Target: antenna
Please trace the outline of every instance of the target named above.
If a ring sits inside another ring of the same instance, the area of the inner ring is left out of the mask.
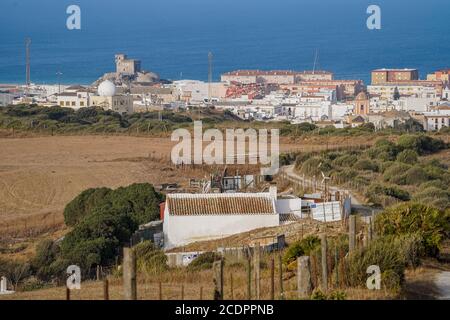
[[[30,78],[30,52],[31,38],[27,38],[25,39],[26,51],[26,85],[29,87],[31,83]]]
[[[61,76],[64,74],[60,71],[57,71],[56,76],[57,74],[58,80],[58,90],[60,96],[61,93]]]
[[[210,105],[211,103],[211,98],[212,92],[211,88],[212,82],[213,64],[213,56],[212,52],[209,52],[208,55],[208,101]]]
[[[313,69],[313,74],[315,74],[316,65],[318,60],[318,51],[316,48],[315,55]]]

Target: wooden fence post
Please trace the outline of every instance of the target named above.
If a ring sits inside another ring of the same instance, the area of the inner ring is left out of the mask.
[[[181,287],[181,300],[184,300],[184,284],[182,284]]]
[[[123,248],[123,276],[124,298],[126,300],[136,300],[137,298],[136,270],[136,259],[134,250],[131,248]]]
[[[297,284],[298,294],[299,298],[305,298],[310,296],[311,294],[312,286],[311,281],[310,258],[307,256],[302,256],[297,259],[298,268],[297,277]]]
[[[215,288],[214,293],[214,300],[223,300],[223,259],[219,261],[214,262],[213,266],[214,274],[214,284]]]
[[[271,274],[270,291],[270,300],[274,300],[275,298],[275,262],[273,257],[272,256],[270,268],[271,268]]]
[[[247,262],[247,299],[250,300],[251,300],[251,259],[252,258],[248,257]]]
[[[279,260],[279,284],[280,290],[280,300],[283,300],[284,298],[283,280],[283,270],[282,259],[281,254],[278,256]]]
[[[69,301],[71,300],[70,291],[70,290],[67,286],[66,289],[66,300]]]
[[[163,300],[162,289],[162,283],[160,280],[159,285],[159,292],[158,297],[159,295],[159,300]]]
[[[328,276],[327,255],[327,241],[326,234],[322,234],[321,237],[321,253],[322,273],[322,290],[326,293],[328,289]]]
[[[350,252],[354,250],[356,247],[356,216],[354,215],[350,215],[349,220],[349,250]]]
[[[109,284],[108,279],[104,279],[103,282],[103,292],[104,300],[109,300]]]
[[[233,280],[233,273],[231,273],[230,285],[231,289],[230,287],[231,295],[231,300],[234,300],[234,295]]]
[[[255,249],[254,255],[254,259],[255,279],[255,294],[256,300],[260,300],[260,254],[261,254],[260,249],[260,245],[261,244],[257,243],[254,249]]]
[[[201,285],[200,290],[200,300],[203,300],[203,288]]]
[[[100,269],[100,265],[97,265],[96,270],[96,280],[99,281],[100,281],[101,275]]]
[[[336,288],[339,287],[339,264],[338,249],[336,244],[335,246],[335,254],[334,258],[335,262],[334,261],[335,266],[334,271],[335,269],[335,286]]]

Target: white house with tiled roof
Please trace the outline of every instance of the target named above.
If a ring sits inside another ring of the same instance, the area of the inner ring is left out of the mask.
[[[278,226],[280,221],[276,206],[277,196],[276,186],[266,193],[232,193],[210,194],[168,194],[166,200],[163,225],[164,235],[164,247],[168,249],[194,242],[215,239],[260,228]]]

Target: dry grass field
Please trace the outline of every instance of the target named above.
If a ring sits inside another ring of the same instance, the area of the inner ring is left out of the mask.
[[[67,232],[63,222],[63,212],[65,205],[85,189],[97,187],[106,187],[115,188],[136,183],[146,182],[156,185],[164,183],[177,183],[186,188],[190,178],[207,178],[213,169],[223,170],[223,167],[185,168],[177,168],[170,163],[170,152],[175,144],[168,137],[122,136],[83,135],[73,136],[37,136],[25,135],[21,136],[1,135],[0,140],[0,255],[9,258],[28,258],[34,253],[34,246],[40,239],[47,238],[57,239]],[[291,139],[282,137],[280,141],[280,152],[302,150],[307,151],[338,147],[345,147],[368,143],[367,137],[346,138],[340,137],[317,137],[302,139]],[[252,172],[258,168],[246,168]],[[243,168],[239,167],[239,172],[243,173]]]

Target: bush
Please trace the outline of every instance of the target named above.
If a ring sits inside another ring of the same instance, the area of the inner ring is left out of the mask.
[[[397,155],[400,151],[397,145],[394,143],[386,139],[381,139],[376,142],[374,147],[373,147],[368,150],[368,154],[373,158],[379,159],[385,161],[392,161],[396,160]]]
[[[410,200],[410,194],[406,191],[393,185],[389,186],[384,185],[377,183],[372,183],[369,187],[365,194],[369,201],[374,204],[380,205],[384,204],[385,201],[389,202],[388,198],[384,197],[388,197],[402,201],[406,201]]]
[[[384,181],[390,182],[396,184],[402,185],[406,184],[406,180],[405,173],[412,167],[408,165],[401,163],[395,163],[385,170],[383,177]]]
[[[333,172],[331,176],[332,176],[334,180],[335,180],[339,183],[344,183],[352,180],[358,176],[358,172],[356,170],[348,168],[345,168],[345,169]]]
[[[321,172],[323,172],[326,174],[330,171],[332,167],[330,163],[319,157],[314,157],[307,160],[302,164],[300,172],[306,175],[312,176],[316,175],[317,176],[321,176]]]
[[[375,162],[368,159],[360,159],[354,164],[353,168],[357,170],[367,170],[375,172],[377,172],[379,168],[378,169],[378,165]]]
[[[74,199],[70,203],[66,205],[64,212],[64,218],[66,226],[73,226],[76,224],[92,211],[96,207],[104,203],[107,196],[112,190],[108,188],[98,188],[96,189],[88,189],[84,191]]]
[[[421,185],[420,190],[413,195],[413,200],[420,203],[427,203],[427,204],[443,210],[450,208],[450,192],[441,187],[431,186],[424,188],[423,187],[426,183]]]
[[[436,256],[439,252],[441,243],[447,236],[450,229],[450,212],[444,212],[432,207],[417,203],[404,203],[387,209],[377,216],[375,223],[378,234],[383,235],[405,236],[404,235],[416,234],[423,239],[425,249],[427,254],[431,256]]]
[[[55,277],[53,268],[51,266],[56,260],[59,254],[59,247],[51,240],[44,240],[39,242],[37,246],[35,255],[31,261],[31,265],[36,275],[39,279],[44,281],[48,281]]]
[[[413,164],[417,163],[418,159],[418,155],[416,151],[412,150],[405,150],[400,153],[399,153],[397,157],[397,161],[400,162],[407,164],[413,165]]]
[[[136,255],[137,263],[137,267],[139,271],[144,272],[148,274],[157,274],[163,271],[168,269],[167,262],[167,258],[163,251],[153,245],[152,241],[144,241],[135,246],[134,248]]]
[[[338,166],[345,167],[351,167],[356,163],[358,159],[356,155],[352,154],[346,154],[336,158],[333,162],[333,164]]]
[[[315,236],[308,236],[303,239],[295,242],[289,246],[283,257],[283,261],[285,265],[289,265],[293,262],[295,262],[298,257],[311,254],[309,253],[317,248],[321,242],[319,238]]]
[[[23,281],[20,287],[21,291],[25,292],[29,291],[33,291],[42,289],[46,287],[47,285],[45,282],[36,277],[32,276]]]
[[[398,139],[397,145],[403,150],[411,150],[415,151],[420,155],[431,153],[441,150],[446,148],[446,144],[442,140],[433,138],[425,135],[403,135]]]
[[[221,255],[218,254],[214,252],[207,252],[200,255],[188,265],[188,270],[194,271],[210,269],[212,268],[214,262],[217,261],[221,259]]]
[[[405,183],[403,184],[412,185],[418,185],[424,182],[428,181],[429,177],[425,170],[419,166],[414,166],[408,170],[404,176],[404,180],[401,181]]]
[[[5,260],[0,257],[0,275],[6,277],[12,284],[15,290],[20,282],[31,275],[31,271],[30,264],[26,262],[17,260]]]
[[[402,249],[397,242],[392,242],[393,238],[386,237],[374,240],[366,247],[358,249],[350,253],[345,263],[348,284],[354,287],[365,286],[367,278],[367,268],[372,265],[378,265],[383,274],[391,272],[397,276],[397,282],[389,284],[388,288],[399,287],[404,277],[405,261]]]

